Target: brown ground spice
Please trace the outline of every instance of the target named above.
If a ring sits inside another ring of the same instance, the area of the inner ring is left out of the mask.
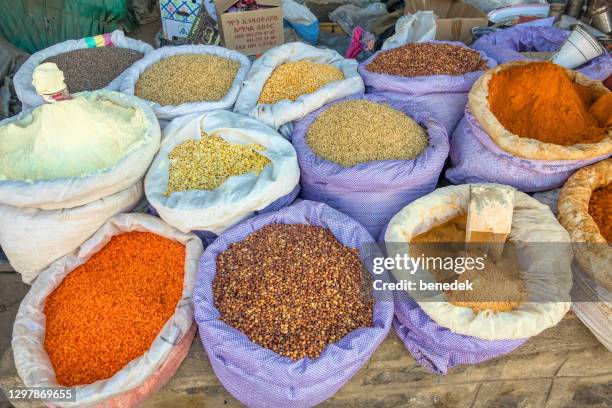
[[[451,271],[434,269],[430,271],[438,282],[452,282],[456,280],[460,283],[467,281],[473,282],[474,290],[470,291],[445,291],[446,298],[453,305],[470,308],[476,312],[487,310],[499,312],[505,312],[517,309],[527,298],[527,293],[525,283],[521,276],[516,253],[513,246],[507,246],[502,256],[497,259],[488,258],[484,260],[484,269],[480,270],[475,269],[467,270],[459,275]],[[418,256],[423,254],[427,257],[462,257],[467,255],[464,250],[459,251],[457,245],[443,245],[449,243],[465,243],[466,217],[465,215],[451,220],[411,239],[411,256]]]
[[[128,363],[146,352],[168,319],[172,316],[181,297],[183,288],[185,247],[179,243],[148,232],[128,232],[115,237],[84,264],[72,271],[52,293],[47,299],[44,311],[46,319],[46,333],[44,345],[53,366],[58,384],[66,386],[83,385],[111,377]]]
[[[356,249],[343,246],[328,229],[307,225],[271,224],[249,235],[243,241],[233,244],[217,258],[217,271],[213,286],[215,303],[223,321],[243,332],[253,341],[281,355],[297,360],[305,357],[316,358],[328,344],[334,343],[356,328],[373,326],[373,300],[367,287],[365,271]]]
[[[436,43],[413,43],[386,51],[380,52],[366,68],[370,72],[408,77],[439,75],[462,75],[470,72],[487,70],[486,61],[482,59],[479,53],[466,47]]]
[[[589,213],[599,228],[601,234],[608,242],[612,242],[612,182],[592,192],[589,204]]]

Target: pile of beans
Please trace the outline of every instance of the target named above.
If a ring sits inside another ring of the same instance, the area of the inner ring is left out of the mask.
[[[184,54],[169,57],[161,60],[147,68],[137,81],[135,88],[135,95],[144,99],[158,103],[163,106],[170,105],[179,105],[184,103],[217,101],[223,98],[229,91],[240,67],[239,62],[226,58],[205,54]]]
[[[170,160],[168,186],[166,196],[176,191],[195,190],[214,190],[230,177],[252,172],[259,174],[271,160],[257,152],[265,149],[261,145],[249,144],[244,145],[229,143],[219,136],[209,136],[203,131],[200,140],[188,140],[176,146],[168,156]]]
[[[311,124],[306,136],[306,141],[316,155],[326,160],[348,167],[361,163],[380,160],[411,160],[421,154],[428,144],[428,140],[426,132],[421,126],[401,111],[394,109],[388,105],[365,100],[354,100],[337,103],[326,110]]]
[[[148,350],[168,319],[172,316],[182,295],[184,274],[185,246],[179,243],[148,232],[128,232],[115,237],[84,264],[72,271],[51,294],[46,301],[44,312],[46,320],[44,345],[53,366],[58,384],[66,386],[83,385],[111,377],[132,360],[142,355]]]
[[[215,303],[223,321],[246,334],[250,340],[279,354],[297,360],[305,357],[316,358],[328,344],[337,342],[348,333],[361,327],[371,327],[373,323],[373,300],[369,291],[365,289],[367,282],[365,271],[357,250],[343,246],[328,229],[307,225],[271,224],[249,235],[243,241],[233,244],[217,257],[216,276],[213,285]]]
[[[589,213],[599,228],[601,234],[609,243],[612,242],[612,183],[610,183],[597,189],[592,192],[589,204]]]
[[[386,51],[380,52],[366,68],[370,72],[408,77],[439,75],[460,75],[471,72],[487,70],[486,61],[482,59],[479,53],[468,48],[464,47],[441,43],[413,43]]]
[[[285,63],[277,67],[265,84],[259,98],[258,103],[263,104],[272,104],[282,100],[287,99],[294,101],[301,95],[314,92],[323,86],[334,81],[343,80],[344,76],[341,70],[332,65],[316,63],[306,60],[302,60],[295,62]]]
[[[83,91],[91,91],[100,89],[105,87],[125,70],[135,62],[143,57],[143,54],[132,49],[116,47],[103,47],[79,49],[56,55],[46,59],[43,63],[49,62],[55,63],[64,74],[65,83],[70,93],[75,93]]]

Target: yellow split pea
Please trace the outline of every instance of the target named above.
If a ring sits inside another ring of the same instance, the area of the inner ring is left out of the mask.
[[[270,163],[269,159],[257,152],[265,150],[262,146],[255,144],[248,144],[244,145],[229,143],[219,136],[209,136],[203,131],[200,140],[188,140],[176,146],[168,156],[170,160],[168,185],[165,196],[177,191],[194,190],[214,190],[230,177],[253,172],[259,175],[266,165]]]
[[[315,63],[307,60],[299,60],[301,61],[285,63],[277,67],[265,84],[259,98],[258,103],[263,104],[272,104],[285,99],[295,101],[300,95],[314,92],[323,86],[334,81],[343,80],[344,76],[341,70],[330,64]]]

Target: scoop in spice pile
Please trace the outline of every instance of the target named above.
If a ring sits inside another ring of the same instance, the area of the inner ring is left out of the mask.
[[[230,177],[253,172],[259,175],[266,165],[270,163],[270,159],[256,152],[264,150],[262,146],[254,144],[243,145],[230,143],[219,136],[208,136],[205,132],[201,132],[201,140],[188,140],[176,146],[168,156],[170,160],[168,186],[165,195],[168,195],[175,191],[196,190],[214,190]]]
[[[111,377],[128,363],[146,352],[168,319],[175,313],[175,309],[182,295],[185,269],[185,245],[148,232],[129,232],[116,236],[85,263],[71,272],[47,299],[44,311],[46,320],[45,349],[51,361],[58,383],[65,386],[83,385]]]
[[[473,290],[446,290],[445,294],[448,301],[453,305],[470,308],[476,312],[488,310],[499,312],[507,312],[517,309],[527,298],[527,290],[518,265],[516,252],[512,246],[507,246],[502,255],[494,259],[489,257],[483,260],[484,268],[480,270],[476,268],[468,269],[459,275],[437,267],[428,268],[438,282],[452,282],[456,280],[459,283],[469,282],[473,283]],[[431,259],[440,258],[444,259],[462,257],[466,255],[465,250],[460,246],[451,243],[463,243],[465,239],[467,216],[462,216],[451,220],[415,237],[411,241],[410,254],[416,258],[423,254]]]
[[[135,95],[149,101],[156,102],[163,106],[194,102],[217,101],[223,98],[229,91],[240,67],[240,63],[231,59],[205,54],[184,54],[171,56],[163,59],[148,67],[136,82],[135,89]]]
[[[328,64],[315,63],[307,60],[284,63],[275,69],[269,79],[265,83],[259,98],[258,103],[263,104],[272,104],[285,99],[295,101],[300,95],[312,93],[325,85],[334,81],[343,80],[344,76],[341,70],[332,65]]]
[[[335,104],[321,113],[310,127],[306,136],[306,141],[315,154],[324,159],[341,165],[345,167],[351,167],[361,163],[380,160],[412,160],[422,153],[428,145],[428,138],[425,130],[404,113],[393,108],[388,105],[364,100],[352,100]]]
[[[487,70],[486,61],[482,59],[478,52],[465,47],[441,43],[415,43],[406,45],[386,51],[380,52],[366,68],[370,72],[408,77],[439,75],[462,75],[470,72]]]
[[[83,91],[91,91],[101,89],[107,86],[124,71],[135,62],[143,57],[143,53],[127,48],[111,47],[102,47],[78,49],[53,56],[46,59],[41,63],[55,63],[59,69],[64,73],[65,82],[70,93],[75,93]]]
[[[233,244],[217,257],[217,271],[213,286],[215,304],[221,315],[221,320],[246,334],[250,340],[279,354],[297,360],[307,357],[316,358],[328,344],[334,343],[355,329],[373,326],[373,300],[367,288],[366,273],[356,249],[343,246],[328,229],[309,225],[270,224],[249,235],[242,241]]]
[[[541,142],[567,146],[585,143],[596,143],[602,141],[612,128],[612,93],[608,93],[596,100],[590,89],[574,82],[570,79],[565,69],[549,62],[536,62],[529,64],[510,67],[494,74],[488,84],[488,100],[491,111],[507,130],[521,137],[536,139]]]

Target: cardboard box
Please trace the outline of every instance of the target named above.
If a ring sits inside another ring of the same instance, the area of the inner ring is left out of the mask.
[[[167,40],[174,40],[186,38],[204,0],[160,0],[160,5],[162,28],[163,37]]]
[[[225,47],[236,50],[246,55],[253,55],[260,54],[271,48],[283,44],[284,39],[283,20],[283,12],[280,0],[257,0],[258,5],[270,7],[255,10],[232,12],[226,11],[235,4],[236,0],[214,0],[220,24],[219,26]]]
[[[471,28],[488,25],[488,19],[485,13],[475,7],[468,4],[462,1],[454,0],[406,0],[406,5],[404,9],[405,14],[413,14],[418,11],[433,10],[438,18],[436,22],[436,40],[462,41],[465,42],[471,40]]]

